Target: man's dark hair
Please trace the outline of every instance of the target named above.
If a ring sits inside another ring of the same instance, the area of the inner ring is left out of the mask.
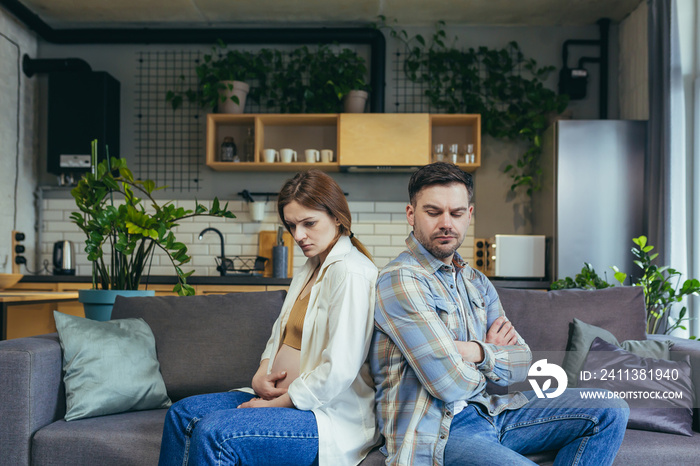
[[[415,205],[415,196],[424,188],[435,185],[448,185],[454,183],[460,183],[464,184],[467,190],[470,202],[473,195],[473,180],[471,174],[464,172],[454,164],[442,162],[436,162],[422,167],[412,174],[408,187],[409,195],[409,200],[412,205]]]

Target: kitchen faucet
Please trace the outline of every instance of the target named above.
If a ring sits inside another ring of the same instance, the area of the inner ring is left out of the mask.
[[[226,276],[226,260],[224,250],[224,238],[222,234],[218,229],[212,227],[208,227],[201,231],[199,235],[199,240],[203,240],[203,234],[209,231],[212,231],[218,234],[220,238],[221,246],[221,264],[217,268],[220,272],[220,276]]]

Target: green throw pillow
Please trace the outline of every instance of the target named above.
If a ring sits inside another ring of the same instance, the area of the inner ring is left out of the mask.
[[[591,346],[596,337],[641,357],[659,359],[670,359],[670,347],[673,343],[669,341],[641,340],[629,340],[619,343],[615,336],[607,330],[586,323],[574,317],[573,324],[573,330],[569,340],[568,348],[562,365],[568,379],[568,387],[578,387],[578,376],[583,366]]]
[[[154,336],[148,324],[142,319],[133,318],[101,322],[64,314],[53,311],[63,355],[64,380],[66,392],[66,421],[130,411],[165,408],[171,405],[160,370],[160,366],[156,356]]]

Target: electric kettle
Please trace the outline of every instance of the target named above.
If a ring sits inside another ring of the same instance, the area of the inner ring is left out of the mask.
[[[54,243],[53,254],[54,275],[75,275],[75,250],[72,241],[59,241]]]

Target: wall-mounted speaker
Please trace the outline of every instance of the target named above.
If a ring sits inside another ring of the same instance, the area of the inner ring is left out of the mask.
[[[56,72],[50,74],[48,79],[47,168],[49,173],[57,174],[73,172],[85,172],[90,169],[89,158],[91,151],[91,141],[97,138],[99,160],[106,158],[106,146],[111,157],[119,157],[120,118],[120,82],[105,72]]]

